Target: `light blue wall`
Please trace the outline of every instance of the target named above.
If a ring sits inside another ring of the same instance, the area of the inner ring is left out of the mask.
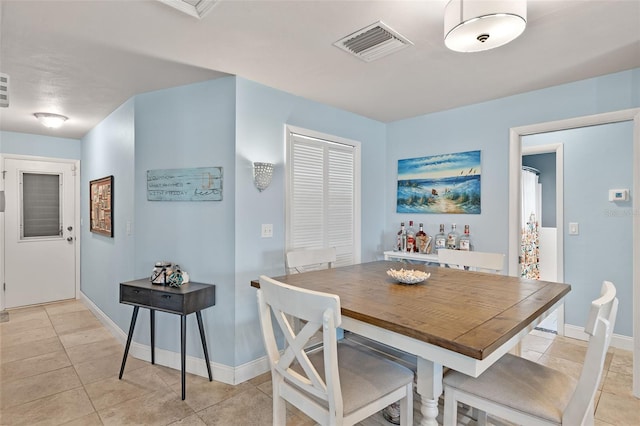
[[[216,284],[216,306],[201,312],[207,334],[211,361],[234,366],[234,325],[235,321],[234,292],[234,229],[236,225],[235,210],[235,78],[229,77],[140,95],[135,97],[135,216],[132,221],[135,237],[135,273],[131,278],[149,277],[154,263],[161,260],[176,262],[189,273],[192,281]],[[221,166],[223,170],[223,201],[197,202],[168,202],[148,201],[146,194],[146,171],[156,169],[189,168]],[[157,319],[157,347],[179,352],[180,321],[175,315],[159,313]],[[188,316],[187,354],[203,358],[195,316]],[[143,317],[136,340],[148,344],[148,315]],[[134,185],[133,178],[129,184]]]
[[[535,168],[540,172],[539,177],[539,182],[542,188],[541,199],[541,227],[556,227],[556,153],[542,153],[544,154],[526,155],[522,155],[522,162],[523,166],[529,166]],[[526,145],[523,138],[523,146]]]
[[[280,275],[284,273],[285,227],[285,185],[284,164],[285,148],[284,141],[286,124],[362,142],[362,261],[374,261],[383,249],[380,245],[381,231],[384,227],[384,193],[385,175],[379,171],[385,166],[385,127],[382,123],[282,92],[238,77],[237,81],[236,116],[236,246],[236,366],[265,355],[258,322],[255,289],[249,286],[249,282],[261,274]],[[252,165],[253,161],[264,161],[276,163],[276,167],[272,183],[265,191],[259,192],[254,186],[252,178]],[[274,238],[260,238],[261,223],[270,223],[274,225]]]
[[[615,332],[627,336],[632,336],[632,262],[632,202],[608,202],[608,190],[626,188],[633,191],[633,121],[618,123],[527,136],[522,139],[523,146],[531,146],[562,143],[564,148],[564,281],[572,284],[572,290],[567,297],[566,323],[576,325],[585,325],[590,301],[598,297],[602,280],[610,280],[616,285],[620,302]],[[569,222],[579,223],[579,235],[568,235]]]
[[[80,140],[37,135],[4,131],[0,131],[0,153],[8,154],[38,156],[45,157],[71,159],[77,160],[81,158],[81,147]]]
[[[112,113],[82,138],[81,183],[81,291],[126,332],[129,324],[131,313],[130,307],[119,304],[119,283],[131,279],[134,275],[135,254],[134,250],[135,244],[134,236],[126,234],[126,221],[133,217],[135,196],[133,184],[134,168],[134,100],[130,99]],[[89,232],[89,181],[110,175],[114,175],[113,198],[113,220],[114,238]]]
[[[631,108],[640,106],[640,68],[629,71],[613,74],[554,87],[391,123],[387,126],[386,197],[384,205],[386,214],[385,245],[390,247],[400,222],[411,219],[424,222],[428,232],[433,233],[438,223],[470,224],[476,249],[480,251],[492,251],[508,253],[508,211],[509,128],[514,127]],[[405,215],[395,213],[397,170],[398,159],[482,149],[482,213],[478,215]],[[631,330],[631,315],[619,315],[616,330]],[[567,306],[568,315],[575,320],[585,310],[583,305],[576,306],[572,304]],[[606,276],[606,266],[601,263],[592,264],[586,263],[599,276]],[[631,292],[622,296],[631,299]]]

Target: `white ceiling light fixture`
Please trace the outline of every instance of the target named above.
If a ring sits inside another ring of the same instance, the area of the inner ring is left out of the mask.
[[[445,44],[449,49],[460,52],[477,52],[492,49],[507,44],[522,34],[526,26],[526,17],[527,7],[526,0],[452,0],[445,6],[444,21],[444,36]]]
[[[196,18],[201,19],[205,17],[210,11],[214,5],[218,3],[218,0],[157,0],[176,9],[186,14]]]
[[[57,128],[61,127],[68,118],[68,117],[62,115],[51,113],[44,113],[40,112],[38,113],[34,113],[34,115],[45,127],[52,128]]]

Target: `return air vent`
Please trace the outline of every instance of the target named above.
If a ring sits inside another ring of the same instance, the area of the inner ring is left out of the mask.
[[[0,107],[9,107],[9,76],[6,74],[0,73]]]
[[[367,62],[375,60],[391,54],[414,44],[382,22],[379,21],[373,24],[353,33],[334,43],[335,46],[350,53]]]

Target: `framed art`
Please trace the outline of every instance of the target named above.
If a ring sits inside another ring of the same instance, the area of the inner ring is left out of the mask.
[[[472,151],[398,160],[397,205],[397,213],[458,214],[481,214],[481,150]]]
[[[103,178],[90,181],[90,231],[102,235],[113,237],[113,176],[108,176]]]

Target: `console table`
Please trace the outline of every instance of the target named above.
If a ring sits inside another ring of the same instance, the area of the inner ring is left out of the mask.
[[[398,259],[418,261],[422,262],[429,263],[439,264],[438,255],[436,254],[427,254],[407,252],[397,251],[383,251],[384,260],[391,260]]]
[[[192,282],[186,283],[179,287],[171,287],[167,285],[152,284],[148,278],[120,283],[120,303],[133,305],[134,307],[124,354],[118,379],[122,378],[134,330],[139,308],[141,307],[150,309],[151,363],[155,363],[154,345],[155,341],[155,310],[181,315],[181,370],[182,400],[185,399],[186,322],[186,315],[195,312],[201,338],[209,380],[212,381],[212,376],[202,319],[201,310],[215,305],[215,285]]]

